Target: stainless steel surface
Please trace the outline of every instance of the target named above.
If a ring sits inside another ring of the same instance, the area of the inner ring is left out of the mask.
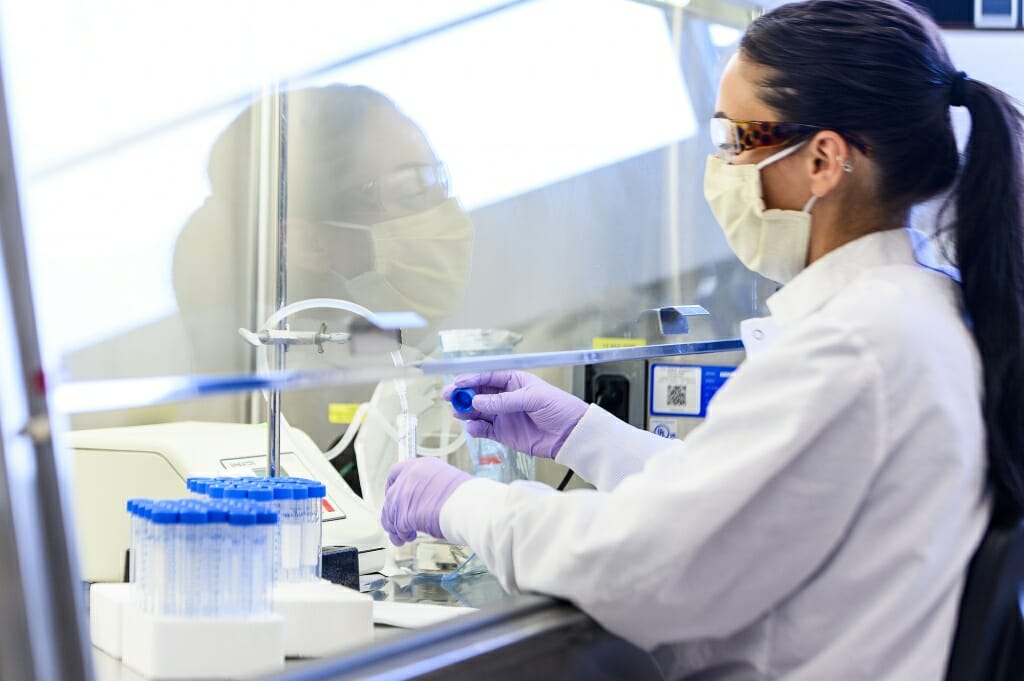
[[[3,635],[0,639],[0,670],[4,679],[35,681],[92,679],[92,674],[73,541],[71,519],[65,511],[64,472],[50,438],[47,398],[27,257],[4,80],[0,70],[0,236],[5,277],[3,293],[7,329],[0,347],[4,387],[0,435],[0,545],[4,557],[0,571],[0,619]]]
[[[270,375],[180,376],[73,382],[57,386],[53,391],[54,407],[64,413],[72,414],[160,404],[248,390],[293,390],[333,385],[374,384],[384,379],[505,369],[527,369],[695,354],[741,349],[743,344],[738,338],[725,340],[662,344],[630,348],[618,348],[599,350],[583,350],[453,358],[423,362],[399,368],[379,363],[358,364],[326,371],[284,371]]]

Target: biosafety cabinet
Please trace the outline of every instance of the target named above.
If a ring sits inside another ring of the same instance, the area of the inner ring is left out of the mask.
[[[293,678],[351,678],[386,669],[395,679],[423,676],[512,678],[524,659],[543,677],[600,678],[623,660],[633,679],[654,673],[648,658],[569,606],[537,596],[475,598],[426,584],[380,587],[389,544],[378,523],[383,478],[397,454],[396,416],[418,415],[417,451],[472,470],[472,453],[439,390],[458,372],[503,369],[529,370],[654,433],[681,438],[700,421],[714,392],[743,359],[738,322],[761,313],[774,284],[746,271],[731,253],[701,196],[719,73],[759,8],[745,1],[521,0],[510,1],[307,3],[261,1],[148,3],[3,0],[0,4],[2,107],[0,199],[4,269],[2,356],[0,552],[3,609],[0,677],[25,680],[121,678],[90,645],[84,584],[123,579],[129,497],[181,497],[192,475],[295,475],[323,482],[323,547],[356,547],[362,586],[381,597],[467,605],[481,610],[427,630],[386,636]],[[553,461],[528,462],[528,474],[555,486],[565,473]]]

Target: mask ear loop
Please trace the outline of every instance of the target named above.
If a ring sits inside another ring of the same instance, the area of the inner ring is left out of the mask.
[[[755,168],[759,171],[763,168],[794,153],[805,145],[806,141],[782,150],[772,155],[755,165]],[[813,194],[807,202],[801,211],[809,214],[819,197]]]
[[[765,159],[755,165],[755,168],[759,171],[765,167],[793,154],[804,146],[807,142],[805,141],[777,152]]]

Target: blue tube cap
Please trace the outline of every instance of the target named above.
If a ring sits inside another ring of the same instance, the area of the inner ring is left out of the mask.
[[[208,521],[208,516],[206,511],[198,508],[188,508],[179,512],[179,521],[181,524],[194,525],[206,524]]]
[[[225,493],[228,488],[225,484],[210,484],[207,488],[207,494],[212,499],[221,499],[225,498]]]
[[[294,495],[291,486],[279,485],[273,488],[274,499],[293,499]]]
[[[258,515],[256,511],[245,508],[236,509],[232,508],[229,514],[228,523],[231,525],[239,526],[256,525]]]
[[[178,511],[167,507],[162,507],[160,508],[154,508],[150,516],[151,521],[156,524],[176,524],[178,521]]]
[[[468,413],[473,410],[472,401],[476,393],[472,388],[465,387],[456,389],[451,393],[451,402],[456,412],[463,413]]]
[[[211,506],[207,512],[207,518],[210,523],[226,523],[228,520],[230,511],[228,508],[221,506]]]
[[[274,493],[271,488],[254,487],[246,490],[247,498],[254,501],[262,502],[271,501],[274,497]]]
[[[309,497],[307,486],[299,484],[292,484],[288,485],[285,485],[285,488],[290,490],[294,499],[298,500],[305,499]]]

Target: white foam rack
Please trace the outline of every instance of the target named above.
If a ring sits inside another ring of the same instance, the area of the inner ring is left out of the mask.
[[[129,583],[99,583],[91,585],[89,614],[91,640],[94,645],[149,679],[183,680],[196,679],[236,679],[283,669],[285,658],[320,657],[371,641],[373,636],[373,602],[372,597],[324,580],[278,585],[274,592],[274,614],[258,618],[192,618],[153,615],[143,612],[131,603]]]

